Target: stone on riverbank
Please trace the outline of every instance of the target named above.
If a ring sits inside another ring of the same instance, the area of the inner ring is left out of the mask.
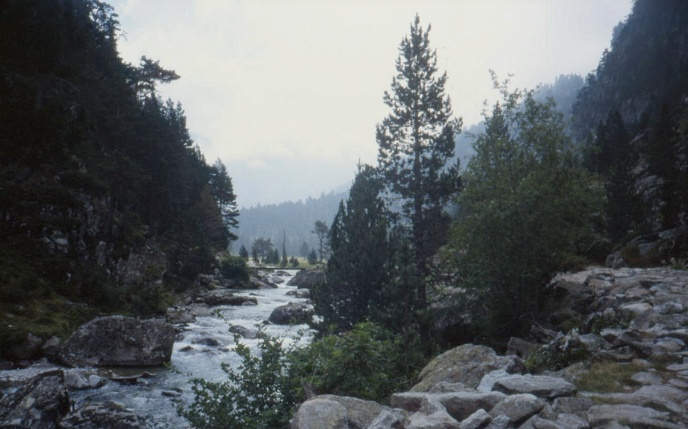
[[[307,304],[299,303],[289,303],[289,304],[278,307],[274,309],[269,318],[270,323],[283,325],[288,324],[300,324],[307,323],[311,318],[314,313],[313,308]]]
[[[169,362],[176,333],[171,325],[160,319],[139,320],[134,318],[122,316],[108,316],[94,319],[78,328],[63,345],[59,354],[59,359],[68,366],[157,366]]]

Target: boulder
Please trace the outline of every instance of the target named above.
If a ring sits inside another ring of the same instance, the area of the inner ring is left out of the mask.
[[[407,417],[407,414],[403,410],[393,409],[383,409],[374,420],[370,423],[366,429],[398,429],[403,427],[403,424]]]
[[[308,289],[302,288],[304,289],[298,289],[289,291],[285,294],[288,296],[293,296],[297,298],[301,298],[305,299],[310,298],[310,290]]]
[[[518,393],[529,393],[541,397],[551,399],[562,396],[570,396],[576,393],[576,386],[561,378],[548,376],[526,374],[524,375],[516,374],[500,378],[495,383],[493,389],[499,391],[509,394]]]
[[[472,414],[461,422],[459,428],[462,429],[478,429],[487,425],[492,419],[490,415],[483,409],[479,409]]]
[[[124,429],[138,429],[144,427],[141,419],[132,411],[120,404],[112,401],[101,403],[90,403],[66,415],[60,422],[60,429],[99,429],[103,428]]]
[[[68,389],[73,390],[95,389],[100,387],[107,383],[107,379],[100,377],[91,370],[83,369],[68,369],[64,371],[64,384]]]
[[[311,318],[314,313],[313,308],[307,304],[299,303],[289,303],[289,304],[278,307],[274,309],[269,318],[270,323],[283,325],[288,324],[300,324],[307,323]]]
[[[678,429],[684,426],[669,422],[668,419],[669,413],[656,410],[652,408],[626,404],[616,404],[612,405],[597,405],[590,408],[587,413],[587,419],[592,427],[598,427],[613,422],[624,424],[633,427],[674,429]]]
[[[61,343],[61,339],[55,336],[51,336],[41,347],[41,353],[45,356],[49,358],[56,358],[59,353],[59,347]]]
[[[79,327],[63,345],[59,354],[59,359],[68,366],[157,366],[169,362],[176,333],[172,325],[160,319],[139,320],[134,318],[122,316],[108,316],[94,319]]]
[[[490,414],[495,418],[501,415],[508,417],[510,422],[514,424],[517,424],[524,421],[541,410],[542,410],[546,403],[541,399],[531,394],[518,394],[508,396],[492,408]]]
[[[335,429],[366,428],[378,417],[383,410],[390,409],[372,401],[367,401],[355,398],[331,395],[321,395],[308,400],[300,405],[291,422],[291,429]]]
[[[250,276],[249,283],[250,287],[256,289],[273,289],[278,287],[278,285],[272,282],[268,279],[263,277],[254,276]]]
[[[55,370],[42,373],[31,379],[18,389],[0,398],[0,427],[22,428],[31,429],[35,428],[44,429],[56,428],[59,421],[69,410],[70,404],[68,393],[64,384],[63,371]]]
[[[234,325],[229,328],[229,332],[240,336],[244,338],[250,339],[254,339],[258,336],[259,332],[257,329],[248,328],[243,326],[238,325]]]
[[[323,271],[315,270],[301,270],[286,284],[289,286],[297,286],[300,288],[312,289],[313,287],[325,282],[325,274]]]
[[[257,305],[257,300],[255,297],[235,295],[226,289],[224,290],[215,290],[210,292],[202,298],[204,303],[210,306],[229,305],[235,306],[248,305]]]
[[[440,382],[459,382],[471,388],[477,387],[484,375],[493,370],[502,369],[510,373],[524,371],[523,365],[520,359],[514,356],[498,356],[493,349],[481,345],[465,344],[445,352],[435,358],[423,368],[419,375],[420,380],[411,390],[417,392],[429,391],[434,385]]]

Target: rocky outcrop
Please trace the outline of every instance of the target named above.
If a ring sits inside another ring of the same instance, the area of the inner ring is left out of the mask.
[[[286,285],[293,286],[297,286],[300,288],[311,289],[316,286],[325,282],[325,272],[318,270],[300,270]]]
[[[289,303],[289,304],[278,307],[274,309],[269,318],[269,321],[274,324],[287,325],[308,323],[313,315],[314,311],[312,306],[302,303]]]
[[[466,344],[444,352],[435,358],[422,369],[419,376],[420,380],[411,390],[417,392],[427,392],[436,384],[442,382],[460,382],[469,387],[473,388],[477,387],[484,375],[494,370],[503,369],[508,372],[517,372],[524,368],[522,362],[516,356],[498,356],[490,347],[470,344]]]
[[[418,384],[409,392],[394,393],[390,399],[390,408],[383,408],[368,426],[356,426],[345,418],[317,421],[321,428],[350,428],[385,429],[416,428],[505,429],[668,428],[688,428],[688,272],[664,268],[646,269],[624,269],[591,268],[584,271],[558,275],[549,287],[549,326],[537,326],[528,341],[510,340],[512,353],[526,356],[526,367],[518,356],[500,356],[489,347],[467,344],[452,349],[436,357],[421,371]],[[299,410],[300,415],[325,413],[316,402],[306,401]],[[301,419],[294,422],[292,429],[310,427],[300,425]],[[527,373],[527,368],[544,372],[540,374]],[[349,408],[339,416],[353,412]],[[337,401],[330,397],[330,404]]]
[[[70,405],[68,393],[64,384],[63,373],[59,370],[44,372],[34,377],[15,391],[5,396],[0,399],[0,427],[4,427],[32,429],[49,429],[56,428],[59,420],[69,411]]]
[[[91,403],[69,413],[60,422],[59,429],[98,429],[105,428],[128,429],[138,429],[144,427],[142,420],[132,411],[126,408],[121,404],[111,401],[100,403]]]
[[[159,319],[140,320],[133,318],[121,316],[109,316],[94,319],[78,328],[63,345],[59,354],[60,360],[67,365],[72,366],[156,366],[169,362],[176,333],[173,327],[164,321]]]

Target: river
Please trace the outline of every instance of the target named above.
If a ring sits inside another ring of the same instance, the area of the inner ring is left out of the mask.
[[[176,325],[181,330],[174,345],[170,366],[156,369],[145,368],[115,369],[116,373],[123,376],[147,372],[146,377],[139,377],[137,383],[129,384],[112,381],[97,389],[70,392],[70,397],[78,408],[90,402],[115,401],[135,411],[138,415],[146,418],[146,428],[189,428],[188,422],[177,414],[178,404],[188,405],[194,400],[190,381],[195,378],[202,378],[211,381],[223,381],[227,377],[220,367],[223,362],[236,369],[240,363],[240,358],[234,351],[235,343],[233,334],[227,329],[234,325],[255,330],[260,327],[269,335],[283,339],[283,345],[292,344],[296,341],[306,344],[313,336],[307,325],[275,325],[266,323],[271,313],[276,307],[292,302],[304,302],[308,300],[286,295],[297,287],[285,286],[298,270],[285,270],[288,274],[276,289],[238,290],[234,294],[257,297],[257,305],[211,307],[205,316],[198,316],[193,323]],[[243,338],[241,342],[255,351],[260,340]]]

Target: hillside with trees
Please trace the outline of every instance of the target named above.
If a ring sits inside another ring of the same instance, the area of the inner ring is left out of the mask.
[[[311,250],[318,250],[319,246],[317,235],[313,232],[316,221],[323,221],[329,225],[334,218],[339,204],[347,195],[343,192],[332,191],[315,198],[307,198],[303,200],[282,202],[278,204],[259,205],[248,208],[243,208],[238,218],[239,226],[236,233],[239,238],[232,245],[233,252],[238,252],[242,245],[250,249],[255,240],[261,238],[270,239],[273,244],[281,246],[286,235],[286,249],[288,256],[294,256],[307,257]]]
[[[135,66],[121,60],[116,48],[120,32],[116,14],[107,3],[95,1],[7,1],[0,11],[0,115],[4,127],[0,137],[0,213],[3,220],[0,226],[0,302],[1,309],[0,349],[5,351],[13,342],[22,341],[28,328],[41,335],[64,334],[93,315],[105,311],[122,311],[133,314],[152,314],[164,311],[172,293],[191,288],[198,274],[210,271],[216,265],[215,254],[228,246],[238,213],[231,179],[221,161],[209,165],[190,137],[182,105],[159,99],[157,87],[180,77],[146,56]]]
[[[630,15],[613,29],[611,44],[590,76],[564,75],[534,89],[520,88],[490,72],[498,100],[483,111],[483,121],[465,130],[447,94],[449,77],[431,40],[431,28],[417,13],[399,44],[389,90],[380,93],[385,110],[369,140],[378,146],[376,165],[360,164],[350,189],[306,200],[244,209],[239,217],[231,177],[220,160],[209,166],[190,137],[182,106],[159,98],[156,87],[180,77],[145,56],[137,66],[122,61],[117,52],[118,20],[110,6],[97,0],[43,2],[10,0],[1,11],[0,115],[8,130],[0,136],[3,163],[0,172],[0,350],[10,350],[34,336],[67,335],[80,323],[102,313],[167,316],[166,321],[129,318],[127,323],[147,323],[164,332],[169,354],[152,365],[170,363],[175,340],[180,367],[109,380],[146,391],[138,405],[174,403],[175,416],[195,428],[388,429],[411,428],[674,428],[687,427],[688,215],[688,1],[635,0]],[[42,393],[44,380],[29,377],[0,392],[0,427],[17,411],[34,418],[33,392]],[[136,414],[108,401],[104,414],[77,414],[68,401],[47,417],[54,427],[75,427],[104,417],[136,420]],[[199,364],[219,366],[225,379],[193,378]],[[312,269],[287,271],[295,256],[308,257]],[[58,364],[71,364],[68,346],[61,346]],[[252,292],[237,290],[238,279],[256,286]],[[47,374],[65,384],[64,368]],[[161,384],[168,373],[184,386]],[[107,355],[115,341],[101,334]],[[134,343],[127,329],[123,343]],[[229,247],[238,257],[222,254]]]

